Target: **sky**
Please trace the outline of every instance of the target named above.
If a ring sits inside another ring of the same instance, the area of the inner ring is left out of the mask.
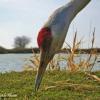
[[[38,47],[37,44],[37,36],[40,29],[48,19],[48,18],[52,13],[54,10],[62,6],[70,1],[71,0],[0,0],[0,46],[2,46],[6,48],[13,48],[14,44],[14,39],[16,36],[20,36],[24,35],[29,37],[31,38],[31,42],[29,46],[30,47]],[[95,35],[95,47],[100,47],[100,39],[99,41],[100,35],[100,0],[91,0],[91,3],[82,10],[76,17],[72,22],[71,24],[65,40],[67,43],[72,44],[73,37],[76,30],[77,30],[77,36],[78,40],[82,39],[83,40],[82,47],[86,47],[86,48],[91,46],[91,44],[90,42],[94,28],[94,26],[96,30]]]

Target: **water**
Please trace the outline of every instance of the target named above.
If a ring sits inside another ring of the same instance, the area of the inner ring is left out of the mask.
[[[29,58],[33,55],[31,54],[0,54],[0,72],[5,72],[16,71],[20,72],[18,71],[23,71],[24,70],[24,66],[26,62],[25,59],[28,58]],[[94,71],[99,70],[100,70],[100,61],[99,63],[100,59],[100,54],[93,69]],[[61,67],[65,67],[66,65],[66,61],[62,61],[59,63]],[[82,59],[85,59],[89,56],[85,54],[86,55],[82,54],[81,57]],[[80,57],[76,57],[75,61],[76,59],[78,63],[80,58]],[[60,56],[62,56],[66,58],[66,55],[64,54],[60,54]],[[28,61],[27,63],[29,63]]]
[[[0,72],[4,72],[17,71],[23,71],[24,67],[23,67],[25,63],[25,58],[29,58],[32,54],[0,54]]]

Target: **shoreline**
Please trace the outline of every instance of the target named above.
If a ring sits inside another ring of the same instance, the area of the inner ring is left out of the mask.
[[[33,52],[37,54],[41,53],[40,52],[39,48],[17,48],[11,49],[7,49],[0,47],[0,54],[11,54],[12,53],[16,54],[20,53],[18,54],[23,53],[33,53]],[[90,48],[88,49],[77,49],[75,52],[75,54],[88,54],[92,51],[97,51],[94,53],[99,54],[100,54],[100,48],[91,48],[93,49]],[[71,51],[72,50],[68,49],[65,48],[60,50],[56,53],[70,53]]]

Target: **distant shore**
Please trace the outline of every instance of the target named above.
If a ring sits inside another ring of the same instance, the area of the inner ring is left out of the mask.
[[[40,52],[39,48],[34,47],[36,48],[20,48],[8,49],[1,47],[0,48],[0,54],[4,54],[15,53],[33,53],[34,50],[34,53],[39,53]],[[100,53],[100,48],[91,48],[93,49],[90,48],[88,49],[77,49],[75,53],[78,53],[87,54],[91,52],[91,49],[93,52],[93,50],[97,52],[95,53]],[[61,50],[60,50],[56,53],[68,53],[72,50],[68,49],[63,49]]]
[[[15,53],[33,53],[34,50],[34,53],[39,53],[40,52],[39,48],[18,48],[8,49],[0,47],[0,54],[4,54]]]

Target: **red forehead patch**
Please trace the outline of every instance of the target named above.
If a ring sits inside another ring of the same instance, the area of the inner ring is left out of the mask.
[[[45,38],[47,38],[51,37],[51,32],[50,28],[46,27],[44,28],[42,28],[39,33],[37,39],[38,44],[39,48],[41,47]]]

